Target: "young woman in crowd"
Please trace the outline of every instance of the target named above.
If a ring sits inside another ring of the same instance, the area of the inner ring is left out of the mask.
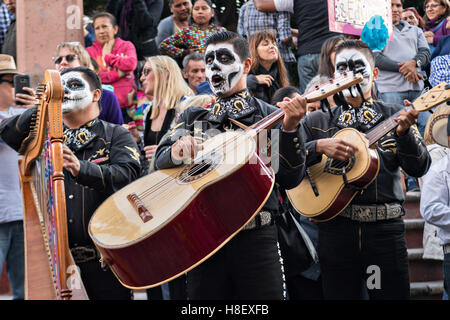
[[[450,9],[447,0],[425,0],[424,5],[425,14],[424,19],[425,25],[424,30],[424,34],[430,47],[431,52],[435,46],[436,47],[440,39],[445,36],[450,35],[450,23],[449,19]]]
[[[89,55],[94,58],[99,67],[99,76],[103,84],[109,84],[114,87],[114,91],[118,99],[124,120],[127,124],[131,120],[127,114],[126,109],[133,104],[133,98],[136,90],[136,86],[133,73],[137,65],[137,59],[136,50],[133,44],[115,36],[118,32],[118,25],[114,16],[106,12],[102,12],[93,17],[93,23],[96,39],[91,47],[87,48]]]
[[[144,66],[141,77],[142,89],[147,97],[153,97],[153,102],[144,112],[144,131],[143,136],[146,159],[151,163],[158,144],[163,136],[173,125],[178,115],[184,111],[180,109],[180,104],[186,97],[194,95],[184,79],[180,70],[176,62],[169,56],[153,56],[148,58]]]
[[[91,58],[85,48],[78,42],[63,42],[58,45],[53,60],[55,64],[55,68],[60,72],[67,68],[83,66],[95,71],[96,68],[93,66]],[[103,89],[101,100],[101,111],[98,119],[117,124],[123,124],[123,119],[118,100],[114,92],[106,89]]]
[[[265,30],[254,33],[249,40],[249,47],[252,64],[250,72],[247,78],[247,86],[251,94],[256,97],[269,103],[270,103],[272,97],[277,90],[281,88],[289,85],[289,82],[285,66],[276,43],[276,36],[270,31]]]
[[[345,36],[341,34],[341,35],[334,36],[325,40],[322,46],[320,59],[318,71],[318,75],[329,78],[333,78],[335,69],[335,55],[336,49],[338,45],[345,41]]]
[[[205,41],[208,36],[219,31],[224,31],[224,28],[214,24],[214,10],[212,7],[212,2],[209,0],[194,0],[192,10],[192,21],[191,25],[182,29],[176,33],[162,41],[160,48],[161,52],[170,56],[180,61],[185,56],[195,51],[199,52],[203,54],[205,49],[204,46]]]

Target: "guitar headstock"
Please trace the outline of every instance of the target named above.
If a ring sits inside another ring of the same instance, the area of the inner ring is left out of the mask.
[[[446,101],[450,100],[450,84],[446,84],[446,82],[443,82],[428,91],[423,94],[419,97],[413,102],[413,106],[416,110],[420,112],[429,110],[442,103]]]
[[[348,72],[336,78],[329,79],[329,82],[319,86],[303,95],[306,99],[308,103],[322,100],[336,93],[352,86],[363,81],[363,76],[359,73],[355,74],[352,72]]]

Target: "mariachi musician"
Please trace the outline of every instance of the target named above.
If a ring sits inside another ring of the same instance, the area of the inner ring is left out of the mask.
[[[200,133],[205,140],[209,130],[214,129],[216,133],[240,128],[231,120],[236,120],[246,126],[250,126],[278,109],[251,96],[246,87],[246,78],[251,66],[248,45],[244,39],[235,33],[228,31],[223,31],[210,36],[207,41],[205,58],[207,79],[217,99],[209,108],[191,107],[180,116],[172,132],[162,140],[155,154],[155,169],[166,169],[175,166],[185,159],[191,159],[201,147],[201,142],[193,137]],[[212,256],[187,274],[187,283],[188,299],[284,299],[283,273],[277,242],[277,230],[274,224],[274,216],[278,210],[278,199],[273,191],[264,206],[256,216],[239,233]],[[303,143],[298,130],[299,123],[306,111],[306,103],[304,98],[300,97],[295,99],[284,101],[278,105],[285,113],[282,123],[276,127],[280,129],[279,148],[279,168],[276,174],[276,182],[286,188],[292,188],[299,184],[304,171],[304,152]],[[184,130],[185,134],[178,139],[180,130]]]
[[[306,140],[307,156],[307,167],[320,162],[322,155],[342,161],[350,160],[357,150],[356,144],[332,137],[340,130],[346,128],[353,128],[363,133],[368,131],[400,110],[397,120],[398,126],[378,141],[376,148],[380,161],[380,167],[375,179],[366,189],[359,192],[349,205],[334,219],[318,223],[319,233],[319,246],[318,250],[323,280],[324,295],[326,299],[362,299],[362,286],[375,271],[378,278],[369,279],[368,294],[371,299],[407,299],[409,295],[408,257],[405,241],[405,227],[402,219],[404,195],[402,188],[400,168],[412,177],[419,177],[425,174],[430,166],[431,160],[423,141],[415,125],[419,113],[413,109],[401,111],[402,106],[383,103],[372,99],[371,88],[378,75],[378,69],[374,67],[374,59],[370,48],[361,41],[349,40],[336,47],[335,68],[336,75],[351,71],[361,71],[364,79],[362,83],[345,90],[341,96],[335,96],[338,103],[336,107],[323,112],[313,112],[302,123],[302,132]]]
[[[100,257],[87,231],[89,221],[96,208],[108,197],[118,190],[139,177],[141,168],[136,144],[130,132],[118,125],[108,123],[99,119],[100,107],[99,103],[102,92],[101,82],[96,74],[88,68],[81,67],[67,69],[61,72],[61,78],[64,89],[64,100],[62,104],[63,120],[64,124],[63,131],[64,142],[63,153],[63,162],[68,224],[69,246],[75,262],[80,269],[83,283],[89,298],[94,300],[103,299],[131,299],[131,291],[121,285],[109,269],[103,269],[99,261]],[[31,108],[21,115],[4,120],[0,126],[0,137],[14,149],[18,151],[24,139],[28,136],[32,119],[36,116],[37,108]]]

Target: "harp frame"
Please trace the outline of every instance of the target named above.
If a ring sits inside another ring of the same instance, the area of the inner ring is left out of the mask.
[[[37,88],[39,101],[36,119],[33,119],[29,136],[25,139],[19,152],[24,155],[19,161],[19,173],[23,199],[24,214],[25,276],[25,300],[84,300],[88,298],[82,282],[79,270],[75,263],[69,248],[63,166],[63,139],[62,104],[64,96],[64,91],[59,73],[55,70],[46,70],[43,83]],[[53,173],[50,178],[53,185],[53,198],[55,217],[56,247],[56,260],[57,268],[53,267],[46,229],[43,217],[46,213],[41,211],[33,180],[33,169],[36,164],[36,160],[42,153],[47,137],[51,144],[51,154]]]

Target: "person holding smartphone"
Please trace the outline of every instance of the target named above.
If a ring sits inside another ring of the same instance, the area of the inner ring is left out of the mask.
[[[18,168],[18,161],[19,157],[16,151],[11,148],[0,138],[0,159],[2,159],[2,164],[0,167],[0,275],[4,263],[6,260],[7,272],[14,299],[24,299],[24,247],[23,216],[22,199],[19,181]],[[0,123],[7,118],[20,114],[30,107],[34,105],[33,96],[29,96],[27,99],[18,98],[24,105],[16,106],[14,90],[14,76],[19,74],[13,57],[9,55],[0,54]]]

